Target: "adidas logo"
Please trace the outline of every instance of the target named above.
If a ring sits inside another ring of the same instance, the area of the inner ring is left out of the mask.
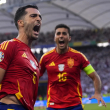
[[[56,63],[52,62],[48,65],[51,66],[55,66],[55,64]]]
[[[27,56],[25,52],[22,54],[22,58],[23,57],[27,58]]]

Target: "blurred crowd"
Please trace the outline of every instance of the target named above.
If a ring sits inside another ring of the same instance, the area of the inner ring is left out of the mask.
[[[94,41],[99,42],[110,41],[110,28],[105,28],[107,29],[101,29],[85,30],[81,29],[83,30],[72,30],[71,33],[71,38],[72,38],[71,42],[84,41]],[[45,33],[41,32],[39,35],[39,37],[37,41],[33,42],[32,48],[33,47],[37,45],[50,44],[54,44],[54,30],[53,32],[49,32]],[[4,41],[5,40],[9,40],[13,38],[17,37],[17,33],[6,33],[4,34],[0,34],[0,43]]]
[[[110,46],[106,47],[89,47],[85,49],[84,47],[81,51],[83,52],[81,53],[84,53],[94,68],[99,75],[101,79],[102,83],[102,95],[105,96],[110,96]],[[94,90],[93,81],[89,78],[88,77],[82,70],[81,77],[81,82],[82,86],[83,94],[86,98],[87,95],[90,96],[94,93]]]
[[[106,47],[88,46],[90,47],[86,46],[85,47],[77,48],[75,48],[85,54],[88,59],[92,65],[99,75],[101,79],[102,83],[102,95],[105,96],[110,96],[110,46]],[[82,41],[94,41],[99,42],[110,41],[110,28],[106,28],[108,29],[103,29],[85,30],[73,30],[71,31],[71,35],[72,39],[71,42]],[[81,77],[82,90],[83,92],[83,97],[89,97],[94,93],[94,89],[93,82],[82,70]],[[32,46],[34,47],[36,45],[50,44],[54,44],[54,32],[49,32],[45,33],[45,34],[41,32],[37,41],[34,42]],[[42,77],[41,77],[39,85],[38,94],[38,96],[42,96],[43,97],[42,99],[46,97],[47,79],[48,78],[46,72],[45,73]],[[9,39],[15,38],[17,37],[17,33],[6,33],[4,34],[0,34],[0,43],[6,40],[11,40]],[[42,49],[40,52],[40,54],[36,53],[34,53],[38,60],[39,60],[43,53]]]

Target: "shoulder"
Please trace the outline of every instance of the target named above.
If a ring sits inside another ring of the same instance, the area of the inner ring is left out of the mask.
[[[83,54],[81,52],[72,48],[69,48],[69,51],[76,54]]]
[[[71,48],[69,49],[70,51],[71,52],[75,54],[77,54],[77,56],[82,57],[87,60],[88,60],[85,55],[81,52],[77,50]]]
[[[51,50],[42,55],[41,59],[40,60],[40,64],[42,60],[48,58],[46,57],[50,57],[55,51],[55,48]]]
[[[14,45],[16,45],[15,41],[12,39],[13,40],[8,40],[1,43],[0,46],[0,50],[4,50],[4,51],[8,49],[11,49],[15,47]]]

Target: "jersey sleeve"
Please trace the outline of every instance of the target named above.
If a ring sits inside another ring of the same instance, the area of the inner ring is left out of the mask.
[[[43,55],[40,60],[40,64],[39,62],[40,66],[40,75],[41,77],[44,73],[46,69],[45,66],[45,59],[44,55]]]
[[[82,52],[81,54],[81,61],[80,59],[81,63],[81,69],[83,69],[90,64],[90,63],[87,58]]]
[[[14,57],[13,54],[13,47],[14,47],[10,41],[6,41],[0,44],[0,68],[2,68],[6,70],[7,70],[7,69],[9,66],[13,57]]]

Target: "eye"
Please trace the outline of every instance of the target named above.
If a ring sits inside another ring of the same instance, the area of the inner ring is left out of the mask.
[[[29,16],[33,17],[37,17],[39,15],[37,14],[32,14]],[[39,16],[42,21],[42,18],[40,14]]]
[[[62,32],[57,32],[57,35],[60,35],[61,33]]]
[[[61,33],[64,35],[67,35],[67,33],[65,32]]]
[[[37,14],[32,14],[29,16],[33,17],[37,17]]]

